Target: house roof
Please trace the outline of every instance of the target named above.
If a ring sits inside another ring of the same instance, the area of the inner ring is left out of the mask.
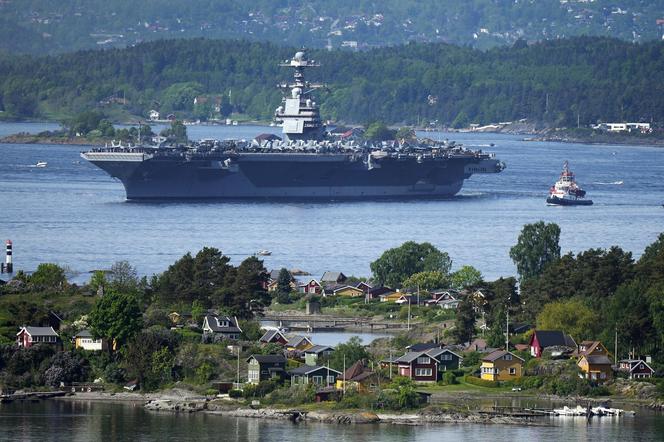
[[[285,340],[287,340],[283,334],[278,330],[269,330],[264,333],[264,334],[259,340],[259,341],[264,342],[268,342],[275,338],[275,337],[280,336]]]
[[[424,355],[429,356],[426,351],[410,351],[398,358],[393,362],[402,363],[411,363],[411,362],[419,357]]]
[[[333,351],[334,349],[333,347],[324,345],[314,345],[314,346],[306,350],[305,349],[305,353],[314,354],[318,354],[322,353],[326,351]]]
[[[224,316],[220,317],[215,315],[206,315],[205,319],[208,325],[213,332],[232,333],[241,333],[242,331],[237,325],[236,319],[228,316]],[[229,325],[226,327],[222,327],[219,321],[224,320],[228,322]]]
[[[388,287],[384,286],[380,286],[376,287],[373,287],[368,290],[368,292],[371,296],[376,297],[386,294],[395,292],[394,291],[394,290]]]
[[[91,331],[87,329],[83,329],[76,334],[75,333],[74,338],[81,337],[92,337],[92,335]]]
[[[312,344],[310,340],[307,337],[303,336],[297,335],[291,337],[286,344],[287,346],[296,347],[303,341],[306,341]]]
[[[59,337],[58,333],[51,327],[43,327],[27,326],[23,326],[17,334],[18,336],[24,329],[30,336],[54,336]]]
[[[605,355],[583,355],[582,358],[586,358],[589,363],[589,364],[598,365],[611,365],[612,363],[610,359]]]
[[[578,354],[580,356],[582,355],[586,355],[592,353],[598,347],[602,345],[600,341],[582,341],[579,345]],[[585,350],[581,350],[581,346],[585,348]]]
[[[448,348],[433,348],[435,349],[428,350],[426,353],[432,357],[435,358],[445,353],[450,353],[456,356],[461,359],[462,358],[460,355],[453,351]]]
[[[281,362],[286,363],[286,359],[283,355],[279,354],[269,354],[267,355],[251,355],[248,359],[247,357],[247,362],[253,358],[259,363],[277,363]]]
[[[321,278],[321,282],[336,282],[340,280],[344,280],[347,278],[346,277],[343,273],[339,272],[334,272],[326,271]]]
[[[469,343],[467,347],[465,348],[468,350],[476,351],[480,351],[486,349],[488,345],[486,340],[481,338],[476,338],[476,339]]]
[[[333,293],[337,293],[337,292],[345,290],[349,290],[359,292],[363,292],[361,289],[354,286],[346,285],[339,285],[337,288],[333,289]]]
[[[353,364],[342,374],[341,378],[344,380],[352,380],[365,371],[365,367],[362,360],[358,360]]]
[[[304,365],[297,368],[288,371],[292,375],[307,375],[313,372],[317,371],[321,369],[328,370],[335,373],[338,375],[342,374],[340,372],[331,368],[326,367],[322,366],[314,366]]]
[[[626,359],[624,360],[620,360],[619,363],[629,363],[630,367],[630,372],[634,371],[640,364],[644,364],[651,372],[654,372],[654,370],[648,363],[643,360],[639,359]]]
[[[425,351],[431,349],[440,348],[440,344],[438,343],[432,342],[429,342],[425,343],[417,343],[406,347],[406,349],[412,352],[418,352]]]
[[[519,359],[523,362],[524,360],[511,352],[504,350],[497,350],[489,354],[482,359],[484,361],[493,362],[501,358],[507,354],[511,354],[513,358]]]
[[[533,336],[537,335],[536,336],[539,343],[542,348],[554,346],[559,346],[576,347],[576,344],[572,338],[568,335],[561,331],[545,330],[535,330]]]

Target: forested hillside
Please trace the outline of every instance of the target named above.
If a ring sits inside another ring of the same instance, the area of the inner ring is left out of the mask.
[[[0,48],[13,52],[42,53],[57,51],[63,52],[87,48],[122,47],[150,40],[170,38],[234,38],[268,41],[297,46],[366,48],[412,42],[444,42],[482,48],[510,44],[521,38],[531,41],[562,38],[581,35],[608,36],[635,42],[660,39],[664,32],[664,4],[664,0],[450,0],[383,0],[379,1],[321,0],[190,0],[186,1],[154,0],[139,2],[120,0],[55,1],[51,0],[2,0],[0,4]]]
[[[527,45],[522,40],[511,46],[483,51],[444,44],[410,44],[355,53],[343,51],[310,51],[310,57],[320,61],[323,67],[309,73],[309,78],[326,82],[330,91],[318,93],[324,117],[344,122],[363,123],[374,119],[391,123],[412,123],[425,120],[460,126],[473,122],[480,124],[526,118],[561,126],[592,123],[599,120],[664,121],[664,42],[633,44],[614,39],[581,37]],[[5,55],[0,57],[0,109],[5,117],[60,117],[93,108],[109,109],[119,107],[144,119],[151,108],[164,114],[173,112],[180,117],[207,118],[210,109],[194,104],[194,98],[203,95],[220,101],[222,117],[230,112],[242,113],[253,118],[270,118],[281,97],[275,85],[291,76],[291,72],[276,65],[293,55],[294,49],[265,43],[195,39],[150,42],[125,49],[80,52],[39,58]]]

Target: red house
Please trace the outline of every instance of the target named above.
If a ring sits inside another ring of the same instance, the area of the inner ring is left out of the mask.
[[[312,279],[308,282],[303,284],[298,285],[298,290],[300,293],[311,294],[321,294],[323,290],[321,285],[316,279]]]
[[[398,374],[409,378],[416,382],[437,382],[438,366],[438,361],[434,358],[428,355],[426,351],[420,351],[418,352],[409,352],[393,361],[398,365]]]
[[[569,350],[569,354],[577,350],[577,345],[573,339],[568,335],[561,331],[539,330],[535,330],[532,335],[529,344],[532,357],[540,358],[544,350],[554,347],[563,351]]]
[[[56,345],[60,343],[59,336],[52,327],[40,327],[24,326],[17,334],[17,346],[28,348],[33,345],[43,343]]]
[[[619,371],[627,373],[629,379],[651,378],[654,372],[654,370],[644,361],[640,359],[627,359],[623,360],[620,360],[618,364],[618,369]]]
[[[289,340],[278,330],[267,330],[264,334],[259,340],[259,342],[264,343],[276,343],[281,345],[285,345]]]

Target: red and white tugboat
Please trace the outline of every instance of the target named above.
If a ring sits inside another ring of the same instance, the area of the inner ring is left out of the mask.
[[[550,205],[592,205],[594,201],[585,198],[586,192],[579,187],[575,181],[574,173],[569,170],[567,161],[564,161],[563,170],[558,181],[550,188],[548,197],[546,201]]]

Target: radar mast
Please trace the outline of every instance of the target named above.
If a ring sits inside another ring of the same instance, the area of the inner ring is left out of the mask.
[[[308,60],[304,51],[298,51],[293,58],[280,63],[280,67],[289,67],[294,68],[293,83],[282,83],[277,86],[284,91],[282,103],[275,111],[274,120],[281,124],[283,133],[289,140],[321,140],[324,136],[324,126],[320,118],[318,104],[313,100],[312,92],[325,86],[321,84],[308,82],[304,76],[304,69],[311,67],[317,67],[321,65],[313,60]]]

